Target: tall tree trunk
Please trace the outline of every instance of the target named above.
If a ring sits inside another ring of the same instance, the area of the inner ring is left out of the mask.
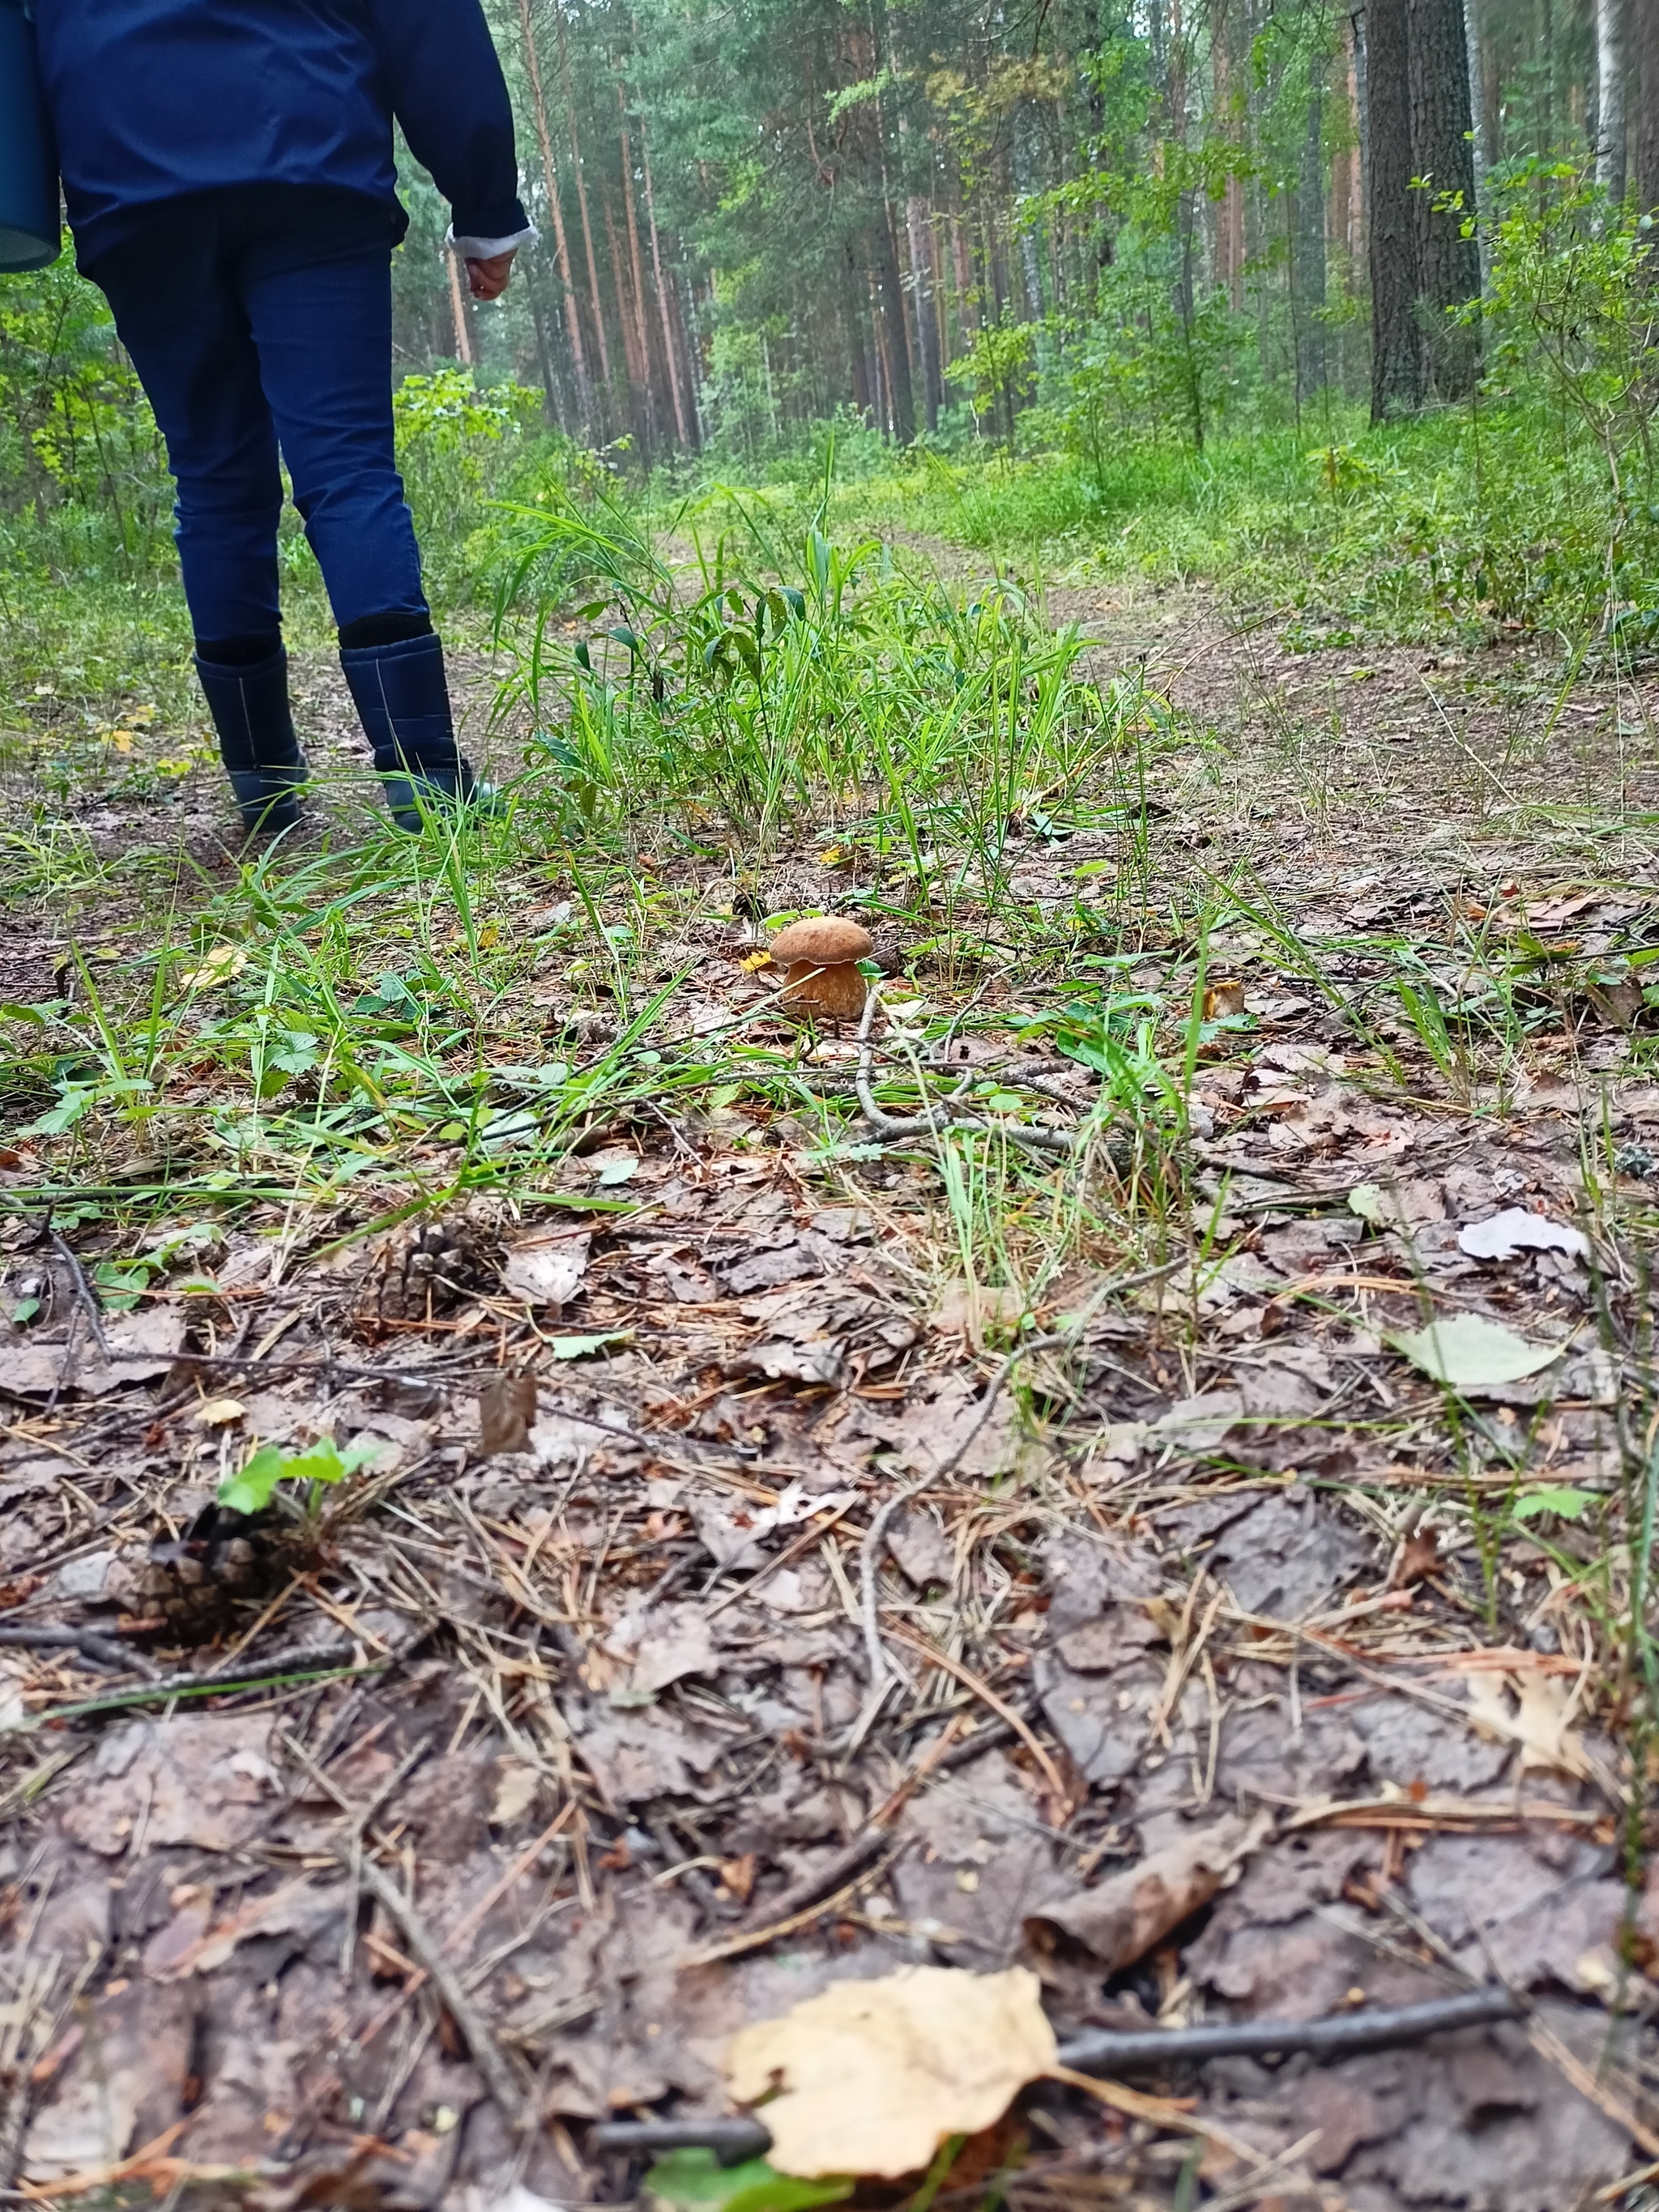
[[[1297,374],[1298,402],[1323,389],[1328,380],[1326,331],[1322,319],[1326,302],[1327,263],[1325,222],[1325,174],[1322,149],[1324,101],[1323,59],[1314,64],[1296,197],[1296,221],[1292,281],[1297,325]]]
[[[1635,123],[1632,137],[1636,188],[1640,209],[1646,213],[1659,204],[1659,0],[1632,0],[1632,47],[1636,75]]]
[[[601,204],[612,280],[612,294],[623,342],[624,371],[629,388],[630,412],[635,414],[635,428],[637,433],[644,430],[641,411],[648,372],[638,358],[636,325],[628,292],[627,270],[617,234],[609,189],[601,185]]]
[[[1470,141],[1473,185],[1472,209],[1483,218],[1486,211],[1486,173],[1492,157],[1489,131],[1485,61],[1480,21],[1479,0],[1464,0],[1465,22],[1472,130]],[[1478,234],[1481,289],[1484,296],[1488,275],[1486,236],[1483,228]]]
[[[678,444],[687,449],[692,443],[682,391],[680,367],[678,357],[668,292],[664,278],[647,137],[643,114],[641,118],[641,153],[653,276],[662,332],[664,354],[670,386]]]
[[[915,438],[915,416],[908,356],[908,331],[895,239],[887,208],[878,209],[875,223],[876,265],[873,279],[879,310],[882,363],[890,396],[890,417],[893,436],[899,443],[909,445]]]
[[[538,285],[531,284],[526,287],[537,347],[538,360],[545,396],[545,416],[560,429],[566,428],[566,412],[554,366],[553,356],[546,325],[546,313]]]
[[[922,375],[926,426],[930,432],[937,430],[942,392],[938,327],[934,310],[927,202],[913,194],[906,199],[906,218],[913,304],[917,337],[917,349]]]
[[[1626,179],[1626,21],[1625,0],[1595,0],[1596,82],[1595,182],[1616,201],[1623,198]]]
[[[1412,193],[1412,112],[1407,0],[1370,0],[1365,14],[1365,139],[1370,193],[1368,221],[1373,331],[1371,414],[1375,422],[1420,409],[1425,393],[1424,351],[1417,311],[1419,281],[1418,231]]]
[[[585,350],[573,281],[556,164],[553,155],[550,124],[529,0],[519,0],[522,41],[531,88],[534,119],[541,157],[544,188],[555,237],[556,262],[563,293],[565,325],[569,337],[578,393],[578,405],[584,428],[591,432],[589,383]]]
[[[631,143],[622,75],[613,61],[618,110],[623,190],[630,264],[636,337],[647,421],[654,436],[654,395],[646,311],[645,289],[635,209]]]
[[[1464,210],[1473,210],[1474,196],[1468,41],[1462,0],[1408,0],[1412,163],[1426,187],[1413,193],[1419,286],[1430,374],[1439,397],[1452,401],[1468,397],[1479,373],[1479,345],[1474,329],[1449,320],[1449,312],[1480,298],[1480,268],[1478,240],[1465,234],[1465,215],[1436,208],[1442,195],[1461,194]]]
[[[603,382],[608,395],[611,386],[611,370],[583,167],[580,148],[568,50],[562,15],[557,17],[562,80],[583,234],[591,307]]]
[[[969,246],[965,228],[966,216],[963,212],[953,213],[951,222],[951,247],[958,331],[959,337],[970,342],[978,327]],[[1659,9],[1659,0],[1652,0],[1652,4]]]

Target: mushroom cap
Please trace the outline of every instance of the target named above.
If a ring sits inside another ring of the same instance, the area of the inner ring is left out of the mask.
[[[830,966],[854,962],[871,954],[874,942],[869,932],[854,921],[834,915],[805,918],[787,927],[770,943],[772,959],[784,965]]]

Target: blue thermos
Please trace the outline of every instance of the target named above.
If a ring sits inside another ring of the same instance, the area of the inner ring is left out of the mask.
[[[32,0],[0,0],[0,274],[41,269],[57,259],[61,250],[58,185],[56,155],[40,76]]]

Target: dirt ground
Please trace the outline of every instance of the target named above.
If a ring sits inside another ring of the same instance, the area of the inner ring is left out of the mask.
[[[1655,688],[1581,681],[1522,641],[1458,657],[1342,645],[1300,652],[1206,598],[1050,586],[1049,616],[1083,623],[1101,679],[1139,661],[1161,696],[1147,851],[1112,832],[1025,838],[1011,894],[1045,911],[1139,884],[1139,988],[1157,988],[1180,938],[1155,927],[1201,878],[1217,886],[1208,974],[1224,1024],[1194,1069],[1193,1202],[1152,1279],[1109,1224],[1136,1164],[1101,1148],[1099,1227],[1029,1305],[962,1276],[930,1164],[894,1152],[829,1165],[805,1120],[742,1102],[598,1127],[533,1215],[490,1205],[354,1240],[271,1208],[230,1233],[204,1294],[88,1323],[70,1261],[24,1219],[2,1232],[8,1291],[36,1279],[49,1318],[0,1333],[0,2200],[515,2212],[635,2200],[641,2161],[594,2147],[599,2120],[727,2113],[726,2044],[830,1984],[915,1966],[1034,1970],[1057,2031],[1308,2021],[1507,1987],[1516,2017],[1369,2053],[1140,2065],[1103,2100],[1076,2082],[1039,2082],[944,2176],[934,2205],[1015,2205],[1363,2212],[1565,2212],[1659,2203],[1659,1887],[1649,1887],[1643,1501],[1652,1486],[1648,1275],[1659,1159],[1659,1083],[1623,962],[1659,942]],[[251,1439],[297,1449],[326,1434],[374,1456],[312,1525],[223,1516],[214,1485]],[[1389,1000],[1393,1069],[1342,1010],[1397,972],[1454,992],[1477,963],[1517,976],[1504,1018],[1438,1061]],[[1442,1386],[1395,1338],[1474,1317],[1530,1348],[1529,1371]],[[1094,1078],[988,1018],[951,1048],[969,1066],[1036,1070],[1060,1132],[1087,1109]],[[763,1000],[735,922],[690,1027]],[[791,904],[833,903],[842,879],[810,854],[790,862]],[[36,919],[8,939],[13,962],[51,958]],[[1021,1307],[1048,1348],[1006,1356]]]

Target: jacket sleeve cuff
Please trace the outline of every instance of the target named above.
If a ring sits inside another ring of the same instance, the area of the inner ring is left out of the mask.
[[[532,224],[527,226],[504,236],[489,237],[464,234],[458,236],[453,228],[447,233],[446,243],[465,259],[490,259],[538,240],[539,233]]]

